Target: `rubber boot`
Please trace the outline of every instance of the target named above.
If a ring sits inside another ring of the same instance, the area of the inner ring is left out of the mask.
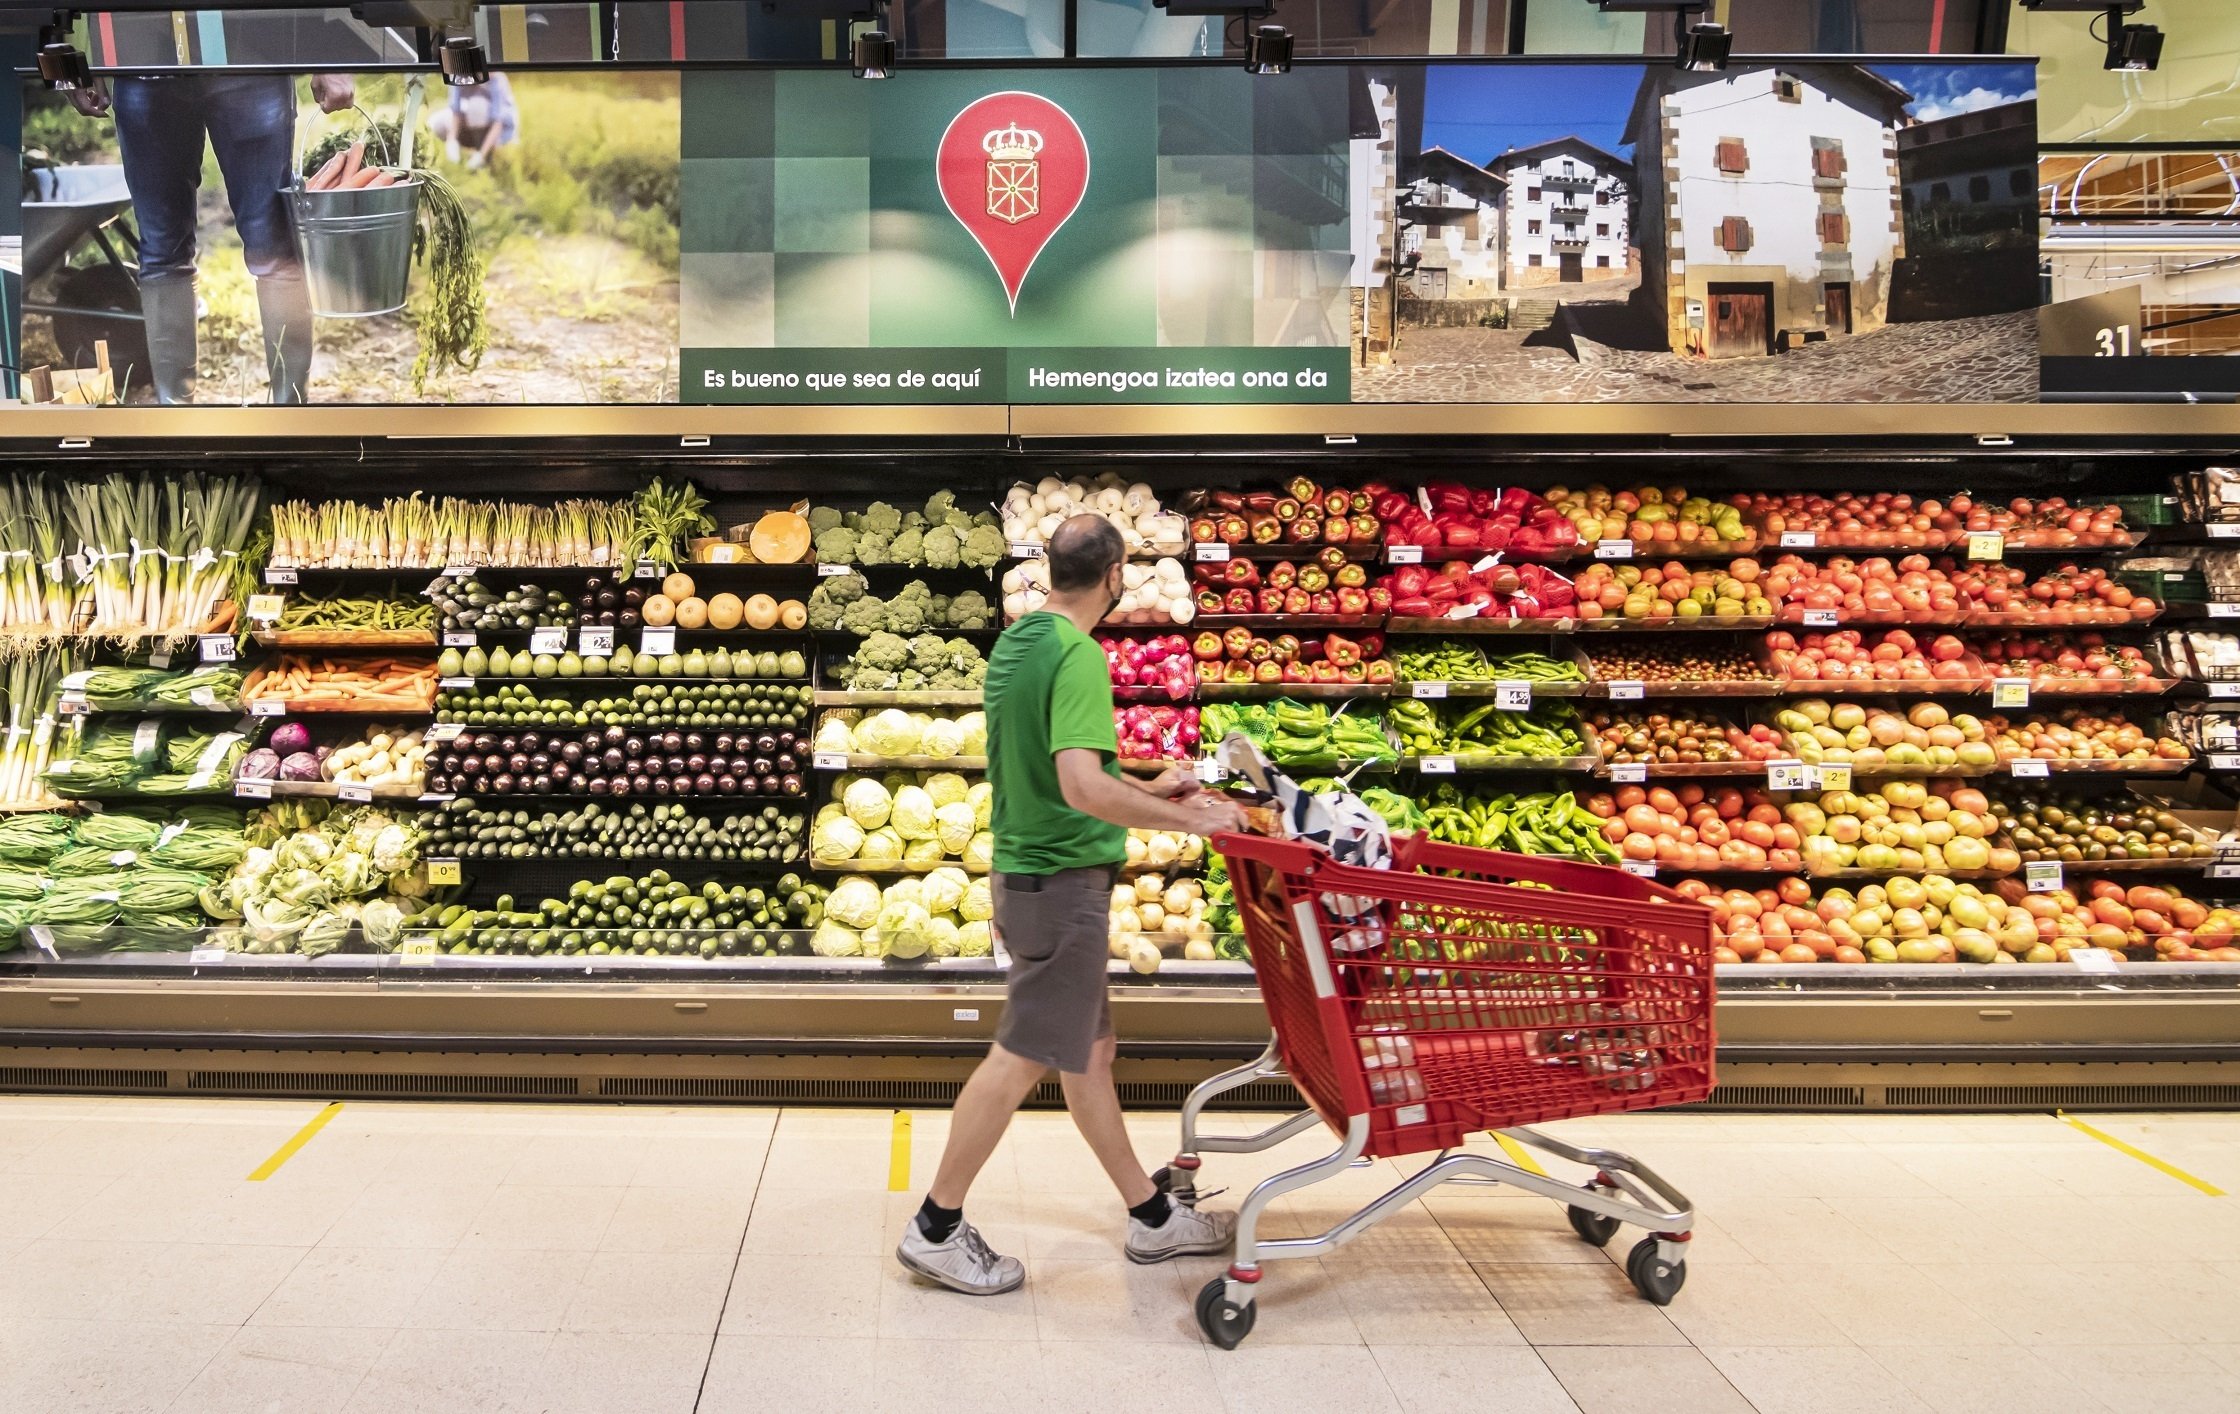
[[[147,279],[139,285],[151,374],[158,402],[166,406],[192,403],[197,371],[197,298],[193,279]]]
[[[312,313],[304,280],[300,274],[257,279],[256,287],[266,352],[271,403],[275,405],[300,405],[306,403],[313,343]]]

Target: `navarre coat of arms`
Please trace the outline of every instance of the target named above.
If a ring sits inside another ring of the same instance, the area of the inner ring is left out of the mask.
[[[1040,133],[1013,125],[986,133],[981,144],[987,155],[987,215],[1015,226],[1039,213],[1039,155],[1044,141]]]

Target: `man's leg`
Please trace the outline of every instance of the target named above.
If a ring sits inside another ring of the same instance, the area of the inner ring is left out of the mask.
[[[192,402],[197,367],[196,262],[196,200],[202,167],[205,130],[199,98],[199,75],[155,78],[118,77],[114,85],[114,112],[126,182],[133,199],[140,241],[140,287],[151,374],[159,402],[169,405]]]
[[[947,1141],[929,1196],[941,1209],[961,1209],[971,1185],[1002,1138],[1016,1110],[1040,1080],[1047,1068],[995,1045],[967,1081],[953,1108]]]
[[[1140,1164],[1125,1125],[1112,1074],[1117,1038],[1108,1033],[1096,1042],[1088,1070],[1081,1074],[1060,1074],[1066,1105],[1075,1125],[1118,1190],[1124,1204],[1133,1210],[1153,1197],[1158,1191]]]
[[[283,191],[290,184],[295,115],[294,79],[279,75],[230,75],[213,77],[206,92],[211,144],[224,177],[247,268],[255,280],[262,325],[271,403],[299,405],[307,400],[313,340],[312,312]]]

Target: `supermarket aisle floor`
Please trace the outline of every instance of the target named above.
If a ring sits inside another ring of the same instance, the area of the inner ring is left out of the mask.
[[[1321,1263],[1270,1264],[1255,1335],[1233,1354],[1199,1341],[1188,1300],[1218,1264],[1136,1268],[1120,1256],[1118,1210],[1062,1114],[1024,1116],[969,1209],[995,1244],[1029,1261],[1027,1289],[983,1302],[916,1287],[887,1255],[937,1156],[946,1116],[915,1112],[905,1156],[889,1112],[348,1103],[263,1182],[247,1179],[322,1110],[317,1103],[5,1097],[0,1122],[0,1411],[311,1411],[654,1414],[891,1410],[1310,1411],[1752,1411],[2228,1411],[2240,1407],[2240,1197],[2213,1197],[2050,1116],[1942,1118],[1643,1116],[1567,1128],[1632,1150],[1692,1192],[1705,1215],[1683,1294],[1665,1311],[1639,1302],[1607,1255],[1577,1242],[1552,1204],[1501,1190],[1435,1196]],[[2240,1196],[2240,1115],[2092,1117],[2092,1125],[2201,1180]],[[1280,1205],[1281,1232],[1328,1223],[1395,1174],[1367,1171]],[[1328,1144],[1311,1135],[1271,1158],[1209,1160],[1209,1182],[1241,1182]],[[1134,1120],[1147,1159],[1172,1147],[1171,1117]]]

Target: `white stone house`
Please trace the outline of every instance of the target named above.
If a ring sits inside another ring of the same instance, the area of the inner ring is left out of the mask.
[[[1724,73],[1649,69],[1625,129],[1636,154],[1642,282],[1638,298],[1678,352],[1721,358],[1770,353],[1799,342],[1873,330],[1885,324],[1896,263],[1905,253],[1897,143],[1911,95],[1860,65],[1814,66],[1807,76],[1774,67]]]
[[[1401,201],[1402,247],[1410,294],[1422,300],[1475,300],[1499,297],[1502,283],[1502,180],[1485,169],[1436,146],[1422,152],[1416,165],[1418,176]]]
[[[1621,279],[1630,273],[1632,242],[1629,202],[1633,165],[1574,136],[1507,152],[1487,164],[1489,170],[1507,183],[1503,270],[1507,289]]]

